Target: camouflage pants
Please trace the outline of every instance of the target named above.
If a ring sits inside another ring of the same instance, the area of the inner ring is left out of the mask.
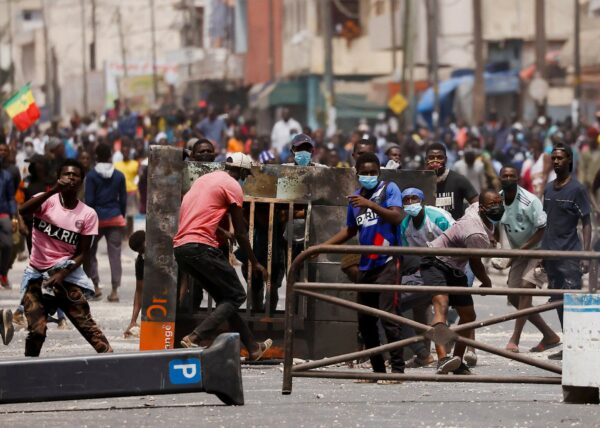
[[[76,285],[64,282],[62,286],[56,287],[52,303],[62,310],[76,328],[98,353],[113,352],[110,344],[91,316],[89,305],[80,288]],[[33,281],[29,284],[22,301],[29,331],[25,345],[25,356],[38,357],[46,337],[48,312],[44,305],[47,301],[42,297],[41,286],[41,281]]]

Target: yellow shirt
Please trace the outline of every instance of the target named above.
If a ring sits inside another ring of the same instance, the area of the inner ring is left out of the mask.
[[[115,163],[115,168],[124,174],[126,181],[126,192],[135,192],[139,189],[136,183],[135,185],[135,179],[138,174],[139,165],[138,161],[134,160],[127,161],[122,161]]]

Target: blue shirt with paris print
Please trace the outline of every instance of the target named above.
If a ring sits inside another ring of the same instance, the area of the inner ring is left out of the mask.
[[[350,203],[347,212],[347,227],[358,227],[358,240],[360,245],[389,246],[401,246],[401,242],[398,238],[397,227],[386,222],[370,209],[354,208]],[[375,189],[371,190],[361,189],[357,190],[353,195],[360,195],[377,203],[384,208],[398,207],[402,207],[402,200],[401,191],[395,183],[380,181]],[[387,255],[381,255],[371,254],[369,255],[362,255],[359,266],[359,271],[368,271],[383,266],[391,257]]]

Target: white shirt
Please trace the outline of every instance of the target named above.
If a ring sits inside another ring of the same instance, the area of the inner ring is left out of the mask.
[[[283,150],[286,145],[290,142],[291,138],[291,131],[295,129],[296,133],[302,133],[302,128],[300,124],[291,117],[287,122],[282,119],[276,122],[272,130],[271,137],[271,148],[277,151],[278,155]]]
[[[547,216],[543,208],[542,202],[533,194],[519,186],[514,200],[509,206],[504,203],[505,211],[500,223],[504,228],[511,248],[517,249],[523,246],[538,229],[546,227],[547,221]],[[503,192],[500,193],[504,199]]]

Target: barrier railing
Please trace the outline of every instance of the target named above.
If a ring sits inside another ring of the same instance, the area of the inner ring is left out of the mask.
[[[439,345],[455,342],[548,371],[562,376],[562,369],[558,365],[512,352],[460,336],[460,332],[471,330],[558,308],[563,304],[562,300],[551,302],[480,321],[476,321],[449,327],[443,325],[429,326],[401,316],[326,294],[320,291],[390,291],[435,294],[508,295],[552,296],[570,294],[598,293],[598,263],[600,253],[580,251],[576,252],[537,250],[509,250],[491,249],[392,247],[358,246],[350,245],[328,246],[322,245],[308,248],[296,257],[290,266],[286,291],[283,394],[291,394],[293,377],[334,378],[342,379],[399,380],[451,382],[524,383],[547,384],[561,384],[561,376],[518,376],[444,375],[383,373],[364,373],[348,371],[320,370],[315,369],[367,357],[396,349],[428,339]],[[412,255],[421,256],[453,256],[549,259],[567,259],[590,260],[589,290],[486,288],[436,286],[421,285],[417,286],[397,285],[297,282],[298,272],[304,261],[314,256],[325,254],[384,254],[392,256]],[[356,311],[412,327],[422,333],[410,338],[363,350],[293,365],[294,320],[299,295],[314,298]]]

